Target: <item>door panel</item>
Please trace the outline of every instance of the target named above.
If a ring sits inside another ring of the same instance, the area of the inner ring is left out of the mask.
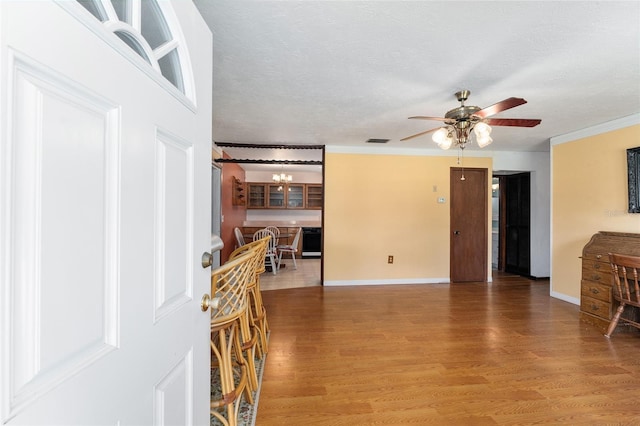
[[[451,282],[487,281],[487,262],[488,232],[487,228],[488,214],[487,208],[488,186],[488,169],[451,168],[450,174],[451,198],[450,271]],[[464,180],[461,179],[464,174]]]
[[[154,320],[157,321],[179,308],[193,298],[193,286],[191,268],[191,261],[194,257],[192,225],[193,209],[193,144],[167,132],[158,130],[156,138],[156,150],[155,168],[156,172],[155,195],[155,255],[154,264],[156,265],[154,290],[155,294],[155,302]]]
[[[23,54],[12,52],[14,107],[11,117],[13,132],[10,149],[13,153],[13,190],[9,198],[11,247],[6,254],[8,272],[12,271],[8,297],[11,320],[7,332],[16,338],[8,344],[9,358],[13,360],[12,381],[9,391],[9,413],[15,412],[71,377],[84,367],[96,362],[117,348],[120,337],[118,323],[118,248],[119,222],[116,209],[121,195],[118,185],[119,145],[117,134],[105,130],[119,128],[119,117],[116,105],[79,87]],[[68,131],[69,123],[80,123],[71,136]],[[77,302],[90,299],[91,304]]]
[[[0,99],[2,112],[0,148],[0,391],[0,423],[9,425],[166,424],[207,424],[209,419],[209,316],[199,310],[200,295],[209,291],[211,273],[200,266],[200,254],[210,249],[211,192],[210,187],[211,48],[210,35],[191,2],[177,2],[176,13],[189,22],[188,33],[199,42],[191,51],[197,70],[194,79],[198,92],[199,107],[191,109],[88,29],[92,25],[80,21],[66,10],[77,6],[79,15],[90,15],[76,2],[0,2]]]

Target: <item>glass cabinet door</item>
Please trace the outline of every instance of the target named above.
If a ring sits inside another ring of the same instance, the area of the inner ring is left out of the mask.
[[[285,208],[285,195],[286,185],[276,184],[272,184],[268,185],[268,195],[268,203],[267,208]]]
[[[248,193],[247,208],[266,208],[266,186],[263,184],[248,184]]]
[[[288,189],[286,194],[287,198],[287,208],[293,209],[297,208],[302,209],[304,208],[304,185],[302,184],[294,185],[296,184],[289,184]]]

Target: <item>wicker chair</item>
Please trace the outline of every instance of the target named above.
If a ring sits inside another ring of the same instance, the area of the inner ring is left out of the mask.
[[[247,366],[242,353],[242,349],[240,330],[247,313],[247,284],[251,278],[255,263],[256,251],[249,251],[242,255],[212,271],[211,284],[212,305],[211,320],[211,337],[212,373],[215,368],[220,376],[221,398],[217,400],[211,400],[211,415],[217,417],[225,426],[235,426],[240,405],[239,397],[243,392],[248,403],[253,403],[253,395],[248,385]]]
[[[267,236],[259,240],[251,242],[231,253],[230,260],[236,257],[255,246],[259,250],[258,259],[256,263],[255,279],[248,284],[249,308],[251,324],[258,332],[259,342],[256,348],[256,356],[261,359],[263,355],[268,352],[268,344],[267,335],[269,331],[265,308],[261,297],[260,280],[260,275],[266,271],[264,260],[270,237]]]
[[[620,304],[610,323],[605,336],[610,337],[620,320],[640,329],[640,323],[632,319],[621,317],[624,311],[626,306],[633,306],[640,309],[640,257],[627,255],[609,253],[609,258],[612,270],[612,274],[613,296]]]
[[[258,275],[257,272],[260,268],[259,263],[263,263],[265,247],[267,243],[267,239],[251,242],[233,251],[228,260],[230,261],[249,252],[253,253],[251,264],[250,276],[247,285],[248,306],[246,311],[241,318],[240,329],[242,350],[247,363],[249,384],[252,391],[257,390],[258,382],[257,372],[255,364],[255,358],[257,354],[262,359],[262,349],[258,344],[258,337],[260,333],[259,327],[255,318],[255,310],[256,298],[261,304],[262,302],[260,295],[256,295]]]

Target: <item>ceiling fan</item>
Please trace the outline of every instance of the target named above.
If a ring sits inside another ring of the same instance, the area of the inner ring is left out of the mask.
[[[424,131],[401,139],[403,141],[424,135],[431,132],[435,132],[432,138],[442,149],[449,149],[454,143],[462,149],[470,142],[471,131],[474,131],[477,145],[482,148],[493,142],[490,136],[491,129],[490,125],[497,126],[528,127],[534,127],[541,123],[541,119],[520,119],[498,118],[487,118],[503,111],[525,104],[526,99],[511,97],[485,108],[464,105],[470,94],[470,90],[463,90],[454,94],[462,105],[447,112],[444,117],[414,116],[408,119],[436,120],[444,122],[445,126]]]

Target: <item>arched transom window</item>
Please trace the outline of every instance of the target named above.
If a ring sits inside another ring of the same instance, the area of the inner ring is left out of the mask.
[[[76,0],[88,11],[103,24],[105,28],[114,34],[182,93],[186,95],[185,82],[180,54],[181,48],[181,41],[172,31],[159,4],[156,0]]]

